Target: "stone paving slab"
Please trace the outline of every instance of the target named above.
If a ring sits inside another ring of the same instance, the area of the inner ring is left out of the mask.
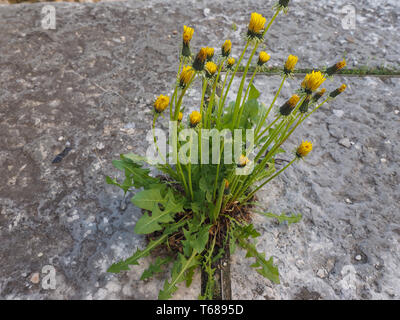
[[[235,54],[243,29],[232,31],[232,23],[242,27],[247,23],[249,14],[261,6],[267,11],[274,2],[229,3],[211,1],[166,3],[156,0],[92,4],[54,4],[57,10],[57,30],[43,30],[40,25],[42,4],[0,6],[0,174],[4,182],[0,187],[0,238],[3,244],[0,249],[0,298],[103,299],[138,299],[155,298],[162,283],[162,278],[146,283],[137,281],[148,261],[130,272],[116,276],[104,273],[112,262],[130,255],[136,247],[144,246],[144,239],[133,234],[133,227],[140,215],[140,211],[129,203],[124,211],[120,208],[121,192],[104,183],[104,176],[115,171],[110,162],[124,152],[146,153],[147,143],[144,138],[150,126],[151,102],[155,95],[168,89],[176,68],[177,45],[182,24],[191,24],[197,29],[192,46],[209,45],[220,46],[220,38],[231,37]],[[271,211],[292,210],[295,204],[305,216],[303,222],[288,229],[257,219],[257,228],[266,230],[260,245],[267,253],[279,257],[283,285],[274,287],[248,270],[249,263],[240,258],[241,252],[234,257],[233,288],[235,298],[292,298],[317,297],[316,292],[323,298],[372,297],[398,297],[400,286],[397,279],[399,226],[398,187],[398,116],[393,111],[400,109],[394,95],[399,91],[399,80],[357,79],[351,78],[349,92],[312,120],[312,129],[302,128],[302,132],[317,141],[316,150],[308,161],[275,182],[271,197],[263,204]],[[268,47],[274,59],[283,60],[289,52],[299,54],[301,67],[334,62],[347,50],[361,63],[371,55],[390,62],[389,55],[398,51],[398,1],[386,1],[382,7],[371,1],[360,2],[360,16],[366,27],[334,36],[332,32],[340,27],[340,19],[332,12],[346,3],[342,1],[323,7],[320,1],[310,1],[307,5],[294,0],[292,10],[272,27]],[[53,265],[57,272],[57,290],[45,290],[29,280],[47,264]],[[265,88],[266,101],[277,85],[278,77],[256,79],[256,84]],[[191,290],[179,289],[176,299],[197,297],[200,281],[198,276]],[[73,149],[61,163],[55,165],[50,162],[68,145]],[[353,265],[357,273],[354,285],[346,278],[346,265]],[[344,136],[356,143],[347,149],[337,143]],[[293,81],[286,86],[281,100],[288,96],[297,82]],[[319,37],[329,37],[330,44],[321,52]],[[332,270],[324,264],[332,255],[336,259]],[[382,43],[372,46],[367,37],[377,37]],[[354,43],[339,44],[347,36],[353,36]],[[330,272],[323,279],[314,274],[324,275],[323,267]],[[359,251],[363,260],[352,261]],[[309,18],[315,19],[311,25],[304,24]],[[278,41],[278,31],[286,32]],[[321,240],[328,245],[317,247]],[[316,29],[321,36],[312,36]],[[197,94],[190,94],[195,102]],[[347,285],[350,291],[342,290]]]
[[[337,77],[334,81],[327,81],[326,88],[332,90],[344,82],[349,88],[334,101],[324,106],[297,129],[297,133],[288,140],[284,150],[290,153],[303,138],[313,142],[313,151],[306,160],[293,166],[257,194],[265,212],[282,213],[300,213],[304,215],[300,223],[289,225],[278,225],[276,221],[257,215],[253,215],[256,228],[262,235],[259,241],[258,249],[275,258],[281,274],[281,285],[274,285],[259,275],[249,272],[251,261],[244,259],[245,251],[238,252],[232,260],[231,274],[233,299],[400,299],[400,272],[398,267],[400,263],[400,144],[398,138],[400,131],[400,105],[396,99],[397,93],[400,89],[400,79],[356,78]],[[265,90],[260,100],[270,101],[280,82],[279,77],[258,77],[254,85]],[[278,102],[278,106],[299,86],[300,78],[287,83]],[[288,153],[280,157],[290,160],[292,156]]]

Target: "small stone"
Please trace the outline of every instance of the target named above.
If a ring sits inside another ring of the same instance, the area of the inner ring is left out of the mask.
[[[174,30],[173,33],[175,35],[179,32],[176,30]]]
[[[227,265],[227,263],[225,262],[223,262],[223,266],[226,267]]]
[[[355,259],[358,261],[361,261],[362,259],[361,255],[357,255],[356,257],[355,255]]]
[[[304,261],[300,259],[301,260],[298,260],[295,262],[296,266],[300,269],[304,267],[305,264]]]
[[[30,281],[34,284],[38,284],[40,279],[39,274],[40,273],[33,273],[30,279]]]
[[[99,141],[96,145],[96,148],[99,150],[103,150],[105,146],[104,143],[100,142]]]
[[[399,114],[400,112],[399,110],[395,110],[394,112],[395,114]]]
[[[27,273],[25,272],[20,275],[25,278],[27,277]]]
[[[43,256],[43,253],[41,252],[36,256],[40,257]]]
[[[210,9],[209,8],[205,8],[203,11],[205,17],[207,17],[209,15],[210,11]]]
[[[326,277],[328,274],[326,270],[321,268],[321,270],[320,268],[317,272],[317,276],[321,278],[326,278]]]
[[[388,159],[382,158],[380,159],[381,163],[385,163],[388,161],[386,160]]]
[[[334,109],[333,112],[336,116],[340,118],[344,115],[344,111],[342,110],[338,110]]]
[[[346,198],[345,201],[346,203],[351,204],[352,204],[352,201],[348,198]]]
[[[58,139],[58,141],[63,141],[64,139],[63,135],[62,137],[61,135]]]
[[[347,148],[350,148],[351,147],[351,143],[349,139],[348,138],[344,138],[339,140],[339,144]]]

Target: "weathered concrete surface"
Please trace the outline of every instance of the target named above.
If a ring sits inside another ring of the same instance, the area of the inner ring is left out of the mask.
[[[135,1],[101,4],[54,4],[57,9],[57,30],[43,30],[40,26],[42,4],[0,6],[0,173],[3,182],[0,188],[1,213],[0,218],[0,298],[6,298],[121,299],[156,298],[163,278],[144,284],[138,280],[147,262],[127,273],[116,276],[104,272],[112,262],[130,255],[136,247],[144,245],[143,238],[133,234],[133,227],[141,212],[128,203],[126,210],[120,210],[121,191],[104,183],[104,175],[116,172],[110,161],[128,150],[144,155],[147,145],[145,138],[151,119],[151,101],[155,95],[166,91],[176,68],[177,49],[182,24],[194,25],[196,32],[192,46],[209,45],[219,47],[223,39],[230,37],[234,43],[233,52],[237,56],[240,37],[251,11],[270,12],[273,1],[226,4],[212,1],[167,4],[157,1]],[[268,224],[260,249],[277,256],[282,275],[282,285],[274,286],[247,269],[249,262],[240,258],[241,252],[234,258],[233,289],[235,298],[303,298],[307,297],[362,298],[381,297],[398,298],[400,286],[396,269],[399,264],[398,241],[399,237],[398,178],[398,118],[395,94],[399,89],[399,81],[367,79],[351,80],[349,94],[341,96],[334,105],[311,120],[315,125],[301,129],[317,142],[315,151],[307,162],[299,165],[275,183],[271,196],[264,204],[271,212],[298,209],[305,217],[302,223],[285,228]],[[343,0],[324,7],[318,0],[306,3],[294,2],[292,10],[272,27],[267,48],[272,54],[271,64],[283,61],[288,53],[299,54],[301,67],[333,63],[347,50],[350,66],[357,60],[360,65],[372,56],[371,64],[379,65],[386,59],[390,65],[396,62],[395,52],[399,52],[398,19],[399,9],[397,1],[386,1],[383,7],[375,1],[364,1],[359,6],[359,23],[355,31],[341,31],[340,14],[332,11],[346,4]],[[41,268],[46,265],[54,266],[57,273],[57,287],[55,291],[41,289]],[[61,163],[55,165],[50,162],[67,144],[74,148]],[[175,298],[197,298],[198,278],[193,289],[179,291]],[[348,149],[338,144],[338,140],[345,137],[356,143]],[[268,101],[278,79],[270,78],[271,84],[263,98]],[[31,275],[40,272],[39,284],[31,283]],[[324,268],[330,272],[323,280],[315,274],[324,275]],[[265,220],[259,220],[257,228],[264,229]],[[354,271],[349,265],[358,273],[352,278],[345,273]],[[236,32],[231,29],[233,22],[240,28]],[[263,77],[256,84],[263,85]],[[359,253],[362,260],[354,260]]]
[[[400,144],[398,138],[400,131],[400,107],[396,98],[400,88],[400,79],[346,78],[338,77],[334,82],[327,81],[326,88],[333,90],[343,82],[349,86],[346,92],[328,105],[324,106],[306,121],[287,142],[285,149],[288,153],[280,157],[290,160],[294,155],[290,154],[303,139],[313,141],[313,151],[305,161],[294,165],[269,185],[265,186],[258,196],[266,212],[281,213],[303,213],[303,220],[297,224],[278,226],[276,221],[254,214],[254,223],[262,235],[257,248],[275,257],[281,276],[281,285],[273,285],[258,275],[247,271],[252,261],[244,258],[244,252],[237,253],[232,262],[232,287],[234,298],[253,299],[400,299],[400,157]],[[268,102],[279,85],[279,77],[260,77],[256,82],[257,87],[266,89],[262,97]],[[301,80],[297,79],[285,84],[280,104],[298,87]]]

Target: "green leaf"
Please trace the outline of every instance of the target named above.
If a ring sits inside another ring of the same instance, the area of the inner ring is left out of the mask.
[[[175,262],[171,272],[171,282],[165,281],[163,289],[159,293],[158,300],[166,300],[172,298],[172,294],[177,290],[177,284],[184,281],[188,281],[187,275],[188,271],[190,276],[192,268],[198,265],[198,260],[196,254],[198,254],[194,250],[190,258],[186,259],[184,255],[179,254],[178,258]]]
[[[137,249],[136,253],[127,259],[114,264],[110,266],[107,272],[115,273],[119,273],[123,270],[129,270],[129,265],[139,265],[138,259],[148,256],[152,250],[158,246],[166,240],[169,234],[165,234],[162,236],[158,239],[154,241],[151,241],[144,250]]]
[[[166,223],[174,221],[173,217],[176,213],[184,211],[183,206],[185,202],[184,198],[178,195],[174,195],[171,189],[168,190],[165,196],[162,196],[160,188],[145,190],[138,193],[132,198],[132,202],[137,206],[152,212],[151,216],[146,212],[137,222],[135,226],[135,232],[138,234],[147,234],[162,229],[161,223]]]
[[[166,227],[166,228],[162,236],[156,240],[152,240],[147,246],[144,250],[137,250],[136,253],[127,259],[114,264],[110,266],[107,272],[118,273],[123,270],[129,270],[129,265],[139,265],[138,260],[149,255],[151,251],[160,245],[167,240],[168,236],[173,233],[180,228],[184,226],[188,222],[185,220],[180,222]]]
[[[255,244],[249,242],[243,239],[239,239],[239,245],[243,248],[247,250],[246,258],[254,257],[257,260],[250,266],[257,269],[255,270],[263,276],[275,283],[278,284],[280,283],[279,276],[279,272],[277,267],[273,263],[273,259],[271,256],[268,262],[265,258],[265,253],[259,253],[256,249]]]
[[[260,92],[258,91],[254,85],[255,84],[251,84],[250,89],[249,95],[248,97],[248,101],[254,99],[258,99],[259,95],[260,97]]]
[[[156,261],[147,268],[143,273],[140,279],[140,280],[144,280],[153,277],[155,273],[160,273],[164,270],[161,267],[166,264],[170,262],[172,258],[170,257],[164,258],[166,259],[162,259],[159,257],[157,257]]]
[[[282,223],[286,221],[288,222],[288,225],[299,222],[302,218],[302,215],[300,214],[294,214],[294,212],[291,216],[287,216],[284,212],[280,215],[274,214],[269,212],[265,213],[256,211],[258,213],[270,218],[275,218],[280,222],[278,223]]]

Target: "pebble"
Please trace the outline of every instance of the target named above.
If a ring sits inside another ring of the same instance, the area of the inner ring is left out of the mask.
[[[205,8],[203,11],[205,17],[207,17],[209,15],[210,11],[210,9],[209,8]]]
[[[40,257],[43,256],[43,253],[41,252],[36,256]]]
[[[394,112],[395,114],[399,114],[400,112],[399,110],[395,110]]]
[[[37,273],[33,273],[30,279],[30,281],[34,284],[38,284],[40,279],[39,277],[39,273],[35,272]]]
[[[387,159],[383,158],[382,158],[379,160],[383,163],[386,163],[387,161]]]
[[[351,143],[349,139],[348,138],[344,138],[339,140],[339,144],[347,148],[350,148],[351,147]]]
[[[344,111],[342,110],[338,110],[334,109],[333,112],[336,116],[340,118],[344,115]]]
[[[352,204],[352,201],[348,198],[346,198],[345,201],[346,203],[351,204]]]
[[[328,274],[326,270],[321,268],[321,270],[320,268],[317,272],[317,276],[321,278],[326,278],[326,277]]]
[[[357,255],[356,257],[355,255],[355,258],[357,261],[361,261],[362,258],[361,255]]]
[[[104,143],[100,142],[99,141],[96,145],[96,148],[99,150],[103,150],[105,146]]]

